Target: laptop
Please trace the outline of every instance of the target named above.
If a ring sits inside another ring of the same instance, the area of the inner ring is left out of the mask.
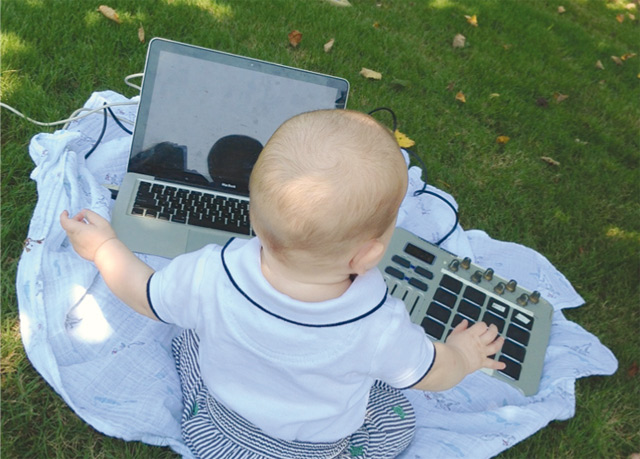
[[[198,249],[210,243],[224,244],[232,237],[250,238],[254,235],[250,225],[248,183],[251,170],[262,148],[273,133],[283,122],[297,114],[318,109],[342,109],[346,107],[349,85],[347,80],[340,78],[159,38],[150,40],[127,170],[112,211],[112,224],[119,237],[132,251],[172,258],[180,254]]]

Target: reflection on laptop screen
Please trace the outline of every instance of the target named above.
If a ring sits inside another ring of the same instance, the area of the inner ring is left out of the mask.
[[[190,46],[181,46],[178,52],[163,50],[149,55],[141,97],[150,100],[144,113],[139,112],[129,167],[130,171],[247,195],[250,171],[263,146],[280,124],[298,113],[325,108],[345,108],[346,94],[338,84],[334,87],[328,86],[327,79],[316,74],[260,61]]]

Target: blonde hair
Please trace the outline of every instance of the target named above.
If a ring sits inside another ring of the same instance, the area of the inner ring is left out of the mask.
[[[252,224],[262,243],[281,259],[286,259],[289,252],[302,251],[319,256],[334,256],[346,250],[355,242],[380,237],[396,218],[398,209],[406,190],[406,165],[394,136],[370,116],[350,110],[320,110],[299,115],[285,122],[266,144],[255,165],[250,180],[250,213]]]

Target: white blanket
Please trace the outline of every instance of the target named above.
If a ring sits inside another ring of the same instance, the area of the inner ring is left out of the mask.
[[[108,218],[112,202],[105,185],[118,185],[125,171],[131,137],[110,119],[98,149],[85,161],[84,155],[97,141],[104,118],[100,112],[70,125],[68,129],[34,136],[28,149],[36,166],[30,178],[37,182],[38,198],[18,270],[17,288],[23,343],[33,365],[54,389],[81,418],[102,433],[127,440],[137,440],[156,445],[167,445],[186,457],[191,457],[180,436],[181,392],[169,345],[178,330],[172,326],[154,322],[132,312],[111,294],[92,264],[83,260],[72,251],[59,224],[59,214],[66,209],[72,214],[87,206]],[[493,267],[497,274],[516,279],[530,290],[536,289],[555,306],[555,314],[539,394],[526,398],[510,386],[478,371],[451,390],[437,393],[406,391],[417,412],[417,431],[414,440],[401,458],[491,457],[536,432],[551,421],[571,418],[575,408],[575,379],[586,376],[612,374],[618,366],[614,355],[594,336],[564,317],[560,309],[580,306],[584,302],[563,275],[541,255],[521,245],[493,240],[483,231],[458,229],[442,246],[453,253],[470,256],[477,264]],[[409,191],[400,211],[399,225],[429,240],[437,240],[449,231],[455,220],[448,205],[428,195],[413,196],[413,191],[422,187],[421,169],[411,167]],[[125,97],[110,91],[94,93],[84,107],[100,107],[105,102],[128,101]],[[113,108],[118,115],[134,121],[137,105]],[[167,263],[162,257],[140,256],[156,269]],[[454,198],[442,191],[428,187],[455,204]]]

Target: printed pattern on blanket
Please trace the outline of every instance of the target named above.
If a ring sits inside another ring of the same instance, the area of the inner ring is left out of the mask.
[[[171,340],[180,332],[175,327],[151,321],[131,311],[111,294],[94,267],[73,252],[58,221],[63,209],[73,214],[86,206],[108,218],[112,203],[106,185],[118,185],[125,172],[131,138],[110,118],[101,143],[86,161],[84,156],[96,142],[102,128],[103,116],[99,112],[71,124],[67,130],[35,135],[28,150],[35,164],[31,177],[37,183],[38,199],[16,278],[22,337],[27,354],[37,371],[81,418],[105,435],[170,447],[185,457],[191,457],[180,435],[181,401],[180,384],[171,353]],[[618,366],[615,357],[597,338],[563,316],[561,309],[580,306],[584,302],[564,276],[542,255],[518,244],[493,240],[481,230],[464,231],[459,225],[442,247],[458,255],[469,256],[478,264],[489,266],[548,298],[556,310],[539,394],[525,398],[517,390],[481,372],[474,373],[452,390],[436,393],[405,391],[416,412],[416,436],[401,458],[452,457],[491,457],[529,436],[553,420],[572,417],[575,409],[575,379],[588,376],[612,374]],[[445,203],[428,195],[414,196],[413,192],[423,186],[419,167],[409,169],[410,184],[397,224],[431,241],[446,235],[454,223],[453,213]],[[130,100],[112,91],[94,93],[84,106],[91,109],[110,103]],[[136,105],[113,107],[117,115],[134,121]],[[168,262],[164,258],[140,255],[153,268],[160,268]],[[457,207],[452,196],[429,185],[429,190],[439,194]]]

